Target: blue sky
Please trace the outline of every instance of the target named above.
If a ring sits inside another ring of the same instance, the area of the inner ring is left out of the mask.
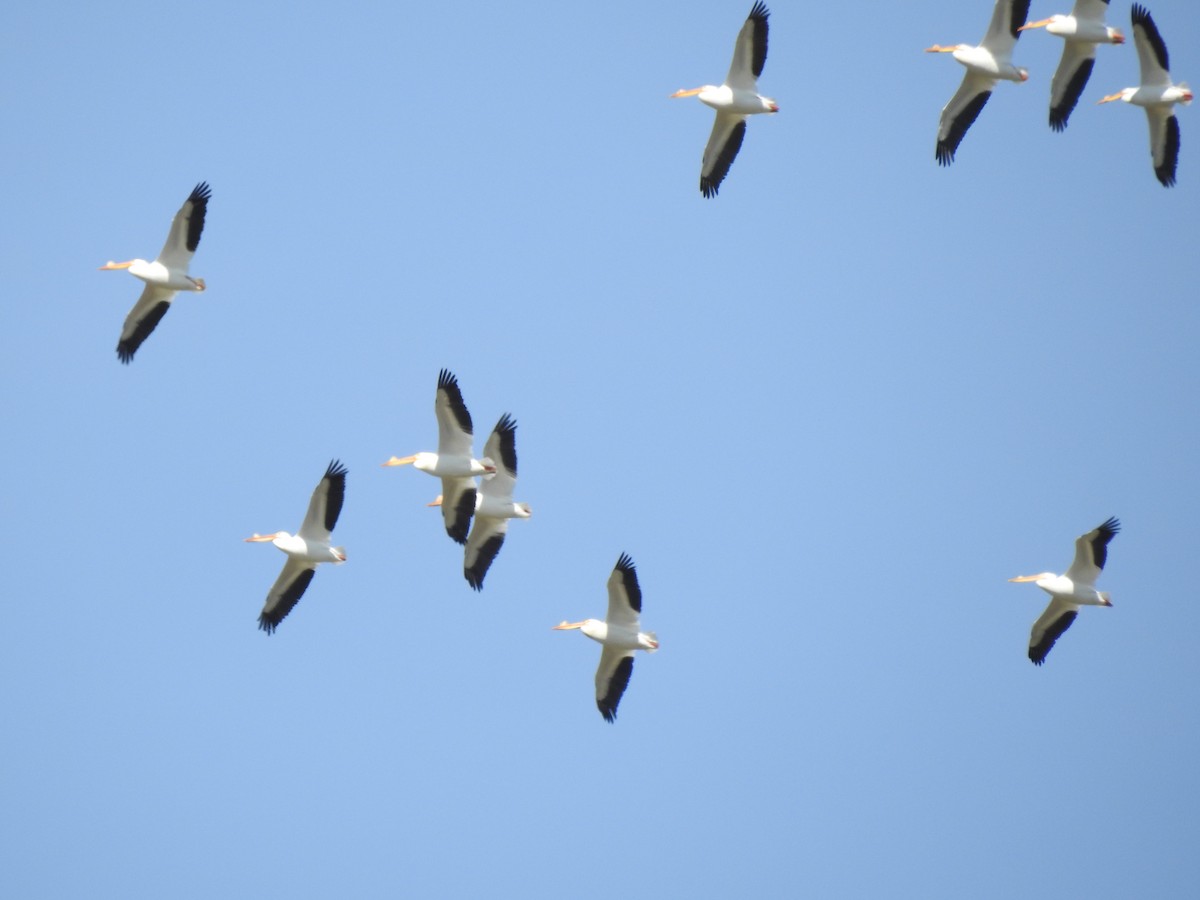
[[[1181,108],[1182,156],[1174,190],[1154,180],[1142,110],[1093,102],[1138,80],[1135,47],[1102,47],[1092,80],[1064,135],[1046,126],[1049,81],[1063,45],[1041,31],[1023,35],[1015,53],[1030,82],[1000,85],[947,170],[933,161],[938,113],[963,76],[959,64],[921,49],[983,36],[990,2],[887,4],[851,20],[838,5],[772,3],[770,55],[760,85],[782,112],[755,120],[717,200],[699,197],[699,165],[712,111],[671,91],[722,79],[750,1],[685,3],[373,5],[16,5],[0,14],[3,187],[0,245],[9,317],[3,330],[6,587],[0,609],[0,893],[6,896],[363,897],[1184,896],[1195,890],[1200,615],[1184,581],[1194,552],[1198,383],[1195,242],[1200,201],[1200,118]],[[433,509],[437,481],[381,462],[436,445],[433,392],[440,367],[457,373],[480,440],[504,411],[518,418],[519,498],[531,504],[476,595]],[[113,350],[140,283],[97,265],[158,252],[174,211],[200,179],[214,191],[193,271],[210,289],[181,299],[127,368]],[[333,456],[350,468],[338,538],[350,561],[321,569],[300,605],[270,638],[254,626],[283,554],[241,538],[299,525],[312,488]],[[604,613],[607,576],[621,551],[634,556],[660,653],[639,658],[615,726],[602,721],[591,694],[599,647],[552,624]],[[1123,521],[1101,583],[1115,607],[1085,610],[1039,670],[1024,655],[1044,594],[1007,577],[1067,566],[1075,537],[1115,514]],[[1200,80],[1200,18],[1190,2],[1155,0],[1176,80]],[[1114,2],[1109,22],[1128,30],[1129,5]],[[1034,0],[1032,19],[1070,6]]]

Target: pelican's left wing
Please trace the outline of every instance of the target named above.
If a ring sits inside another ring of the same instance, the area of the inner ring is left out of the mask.
[[[204,226],[208,202],[211,196],[211,190],[206,182],[200,182],[193,190],[173,219],[168,237],[158,257],[158,261],[169,267],[186,270],[194,253],[198,246]]]
[[[1120,530],[1120,523],[1115,517],[1111,517],[1098,527],[1076,539],[1074,560],[1065,575],[1076,583],[1093,586],[1105,564],[1107,556],[1107,545]]]
[[[597,707],[605,720],[611,722],[615,721],[618,706],[631,676],[634,660],[633,651],[622,651],[603,646],[600,662],[595,677]]]
[[[473,442],[473,423],[464,401],[456,377],[448,370],[444,369],[439,372],[439,377],[435,401],[435,410],[438,426],[438,455],[464,456],[471,457]]]
[[[615,627],[631,630],[635,633],[639,630],[642,595],[634,562],[627,554],[622,553],[607,582],[609,600],[606,620],[610,628]]]
[[[326,472],[313,492],[305,518],[298,532],[299,536],[308,540],[328,541],[340,514],[344,500],[347,469],[337,460],[332,460],[327,468]]]
[[[755,90],[757,78],[761,76],[765,63],[768,48],[769,12],[762,0],[757,0],[751,10],[736,39],[733,58],[726,79],[726,84],[735,89]]]
[[[170,308],[170,304],[177,292],[147,284],[134,307],[130,311],[124,323],[117,348],[117,355],[122,363],[127,364],[131,361],[142,343],[147,339]]]
[[[994,54],[1010,55],[1019,36],[1019,29],[1026,21],[1031,0],[996,0],[988,31],[979,45]]]
[[[700,190],[705,198],[715,197],[718,193],[719,187],[726,176],[741,147],[746,129],[746,116],[721,112],[717,112],[713,129],[703,154]]]

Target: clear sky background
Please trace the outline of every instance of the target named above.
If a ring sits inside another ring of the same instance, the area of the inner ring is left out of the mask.
[[[1041,31],[1024,34],[1015,52],[1030,81],[1000,84],[947,171],[933,161],[938,117],[964,70],[929,44],[979,41],[992,14],[989,0],[860,5],[772,2],[770,58],[759,86],[782,110],[756,119],[717,200],[701,199],[698,167],[714,114],[670,92],[722,79],[751,0],[642,4],[8,4],[0,15],[1,223],[5,578],[0,613],[0,887],[3,897],[273,897],[1192,896],[1197,886],[1200,618],[1191,578],[1196,562],[1200,114],[1182,107],[1179,186],[1163,190],[1152,174],[1144,112],[1095,100],[1139,80],[1135,46],[1106,47],[1065,134],[1046,126],[1049,86],[1063,43]],[[519,499],[531,503],[476,595],[430,501],[440,486],[421,472],[379,468],[389,456],[436,448],[433,396],[440,367],[457,373],[480,441],[504,411],[518,418]],[[181,297],[129,367],[115,358],[118,331],[142,284],[101,264],[159,252],[173,213],[200,179],[213,185],[206,230],[191,270],[210,290]],[[285,557],[243,537],[298,526],[314,485],[334,456],[350,468],[338,538],[350,561],[320,570],[300,604],[269,638],[255,620]],[[640,657],[614,726],[596,712],[592,682],[600,647],[552,624],[605,613],[605,579],[623,550],[635,558],[660,653]],[[1115,607],[1084,610],[1039,670],[1025,655],[1045,594],[1006,578],[1069,565],[1075,538],[1114,514],[1123,521],[1101,581]],[[1177,80],[1200,81],[1200,13],[1190,1],[1152,0]],[[1034,0],[1031,19],[1069,10],[1069,1]],[[1109,22],[1129,31],[1129,4],[1115,2]]]

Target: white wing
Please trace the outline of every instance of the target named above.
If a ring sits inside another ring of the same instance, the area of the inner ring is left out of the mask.
[[[128,363],[141,345],[145,341],[168,311],[170,304],[177,292],[147,284],[135,305],[129,313],[124,323],[117,349],[118,356],[123,363]]]
[[[328,467],[325,474],[314,490],[303,522],[298,531],[298,536],[307,540],[328,543],[344,502],[346,469],[335,459]]]
[[[259,618],[259,627],[270,634],[296,605],[306,590],[316,571],[316,564],[305,564],[288,557],[281,573],[270,590]]]
[[[636,634],[639,630],[642,596],[633,560],[626,554],[622,553],[607,583],[609,600],[606,620],[610,628],[626,629]]]
[[[203,229],[207,205],[211,192],[207,184],[203,182],[197,186],[175,215],[167,238],[157,260],[169,268],[186,272],[199,241]]]
[[[992,18],[987,33],[979,45],[1001,59],[1010,58],[1018,36],[1017,29],[1026,22],[1030,0],[996,0]]]
[[[940,165],[949,165],[953,160],[957,149],[966,133],[990,98],[991,92],[997,80],[968,70],[959,88],[941,112],[935,156]]]
[[[484,448],[484,458],[489,459],[496,467],[495,473],[482,479],[480,489],[483,496],[500,502],[511,502],[517,474],[517,459],[515,447],[515,435],[516,423],[506,412],[501,418],[489,436]]]
[[[1074,559],[1065,575],[1078,585],[1094,586],[1103,568],[1107,558],[1107,545],[1120,529],[1120,523],[1116,518],[1110,518],[1099,526],[1076,539]]]
[[[1146,10],[1135,4],[1132,16],[1132,26],[1140,65],[1141,83],[1143,87],[1167,86],[1171,84],[1169,73],[1169,58],[1166,46],[1152,18]]]
[[[1109,0],[1075,0],[1071,15],[1077,19],[1085,19],[1103,23],[1106,18]]]
[[[1156,175],[1162,184],[1169,187],[1175,183],[1180,140],[1178,120],[1172,107],[1146,107],[1150,134],[1151,154]]]
[[[508,519],[477,515],[474,519],[466,544],[464,559],[464,576],[472,588],[478,591],[482,589],[484,579],[492,563],[502,547],[508,527]]]
[[[628,684],[632,672],[634,657],[633,651],[622,651],[603,646],[600,662],[595,676],[596,696],[597,705],[605,720],[611,722],[615,719],[618,705]]]
[[[442,456],[457,456],[470,458],[472,450],[473,436],[473,425],[455,376],[447,370],[442,370],[439,374],[438,388],[435,399],[435,410],[438,426],[438,454]]]
[[[447,534],[458,544],[465,543],[478,500],[475,479],[470,477],[442,477],[443,488],[442,513]]]
[[[1059,131],[1066,127],[1068,118],[1075,107],[1090,77],[1096,54],[1096,43],[1066,40],[1060,61],[1052,80],[1050,108],[1050,123],[1052,128]]]
[[[1028,654],[1031,661],[1038,665],[1042,664],[1046,656],[1057,640],[1070,626],[1078,614],[1079,606],[1055,597],[1032,627]]]
[[[756,91],[757,79],[765,62],[767,52],[769,12],[762,2],[756,2],[742,27],[736,40],[732,62],[724,83],[733,88]]]
[[[741,147],[746,130],[745,115],[717,112],[713,128],[703,155],[701,178],[701,192],[706,197],[716,196],[719,186],[726,176]]]

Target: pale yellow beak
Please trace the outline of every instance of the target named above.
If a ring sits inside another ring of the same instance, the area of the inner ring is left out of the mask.
[[[1097,101],[1097,105],[1102,104],[1122,99],[1122,92],[1118,92],[1104,97],[1101,100]]]
[[[558,625],[554,626],[552,630],[566,630],[579,628],[584,624],[583,622],[569,623],[565,620]]]
[[[278,533],[263,535],[257,534],[257,533],[243,540],[246,542],[269,542],[274,540],[278,535]]]
[[[413,463],[417,459],[416,455],[412,455],[401,458],[394,456],[381,465],[385,467],[394,466],[399,466]]]
[[[1054,20],[1048,18],[1036,22],[1028,23],[1018,28],[1018,31],[1022,31],[1046,26]]]
[[[427,504],[427,507],[438,507],[442,505],[443,501],[443,495],[438,495],[438,497],[433,501]]]
[[[1019,583],[1034,582],[1041,576],[1039,575],[1029,575],[1025,576],[1020,576],[1008,579],[1009,582]]]
[[[944,46],[936,44],[928,48],[926,48],[924,52],[930,53],[935,52],[954,52],[957,48],[957,46]]]
[[[98,270],[112,270],[127,269],[132,265],[133,261],[119,262],[108,261],[105,265],[98,268]]]
[[[701,87],[690,89],[680,90],[670,95],[671,98],[677,98],[697,95],[704,89]]]

